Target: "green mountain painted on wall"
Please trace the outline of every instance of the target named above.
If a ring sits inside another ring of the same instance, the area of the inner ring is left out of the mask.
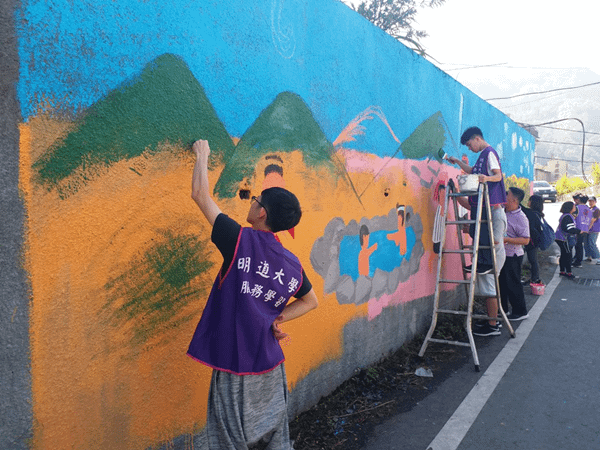
[[[417,160],[426,157],[433,157],[441,163],[441,160],[438,151],[444,148],[446,141],[446,126],[442,114],[438,111],[423,122],[414,130],[408,138],[401,143],[400,147],[404,156],[409,159],[413,159]]]
[[[214,191],[218,196],[230,198],[235,196],[241,182],[246,178],[250,178],[254,173],[256,164],[263,155],[275,152],[291,152],[295,150],[302,150],[306,164],[313,167],[325,165],[334,168],[331,158],[333,147],[324,134],[310,110],[301,97],[296,94],[288,92],[283,92],[264,110],[242,137],[235,148],[235,152],[225,166],[215,187]]]
[[[209,140],[211,144],[211,164],[229,159],[235,149],[232,141],[201,86],[182,59],[174,55],[165,54],[150,62],[138,76],[126,82],[88,109],[83,117],[76,122],[77,128],[61,141],[57,143],[34,164],[37,174],[37,181],[51,189],[55,187],[64,179],[80,168],[84,169],[84,177],[80,183],[86,183],[88,176],[93,176],[92,167],[98,164],[106,166],[141,155],[145,150],[156,151],[160,142],[180,143],[186,146],[200,138]],[[80,186],[76,181],[68,187],[66,194],[73,194]]]

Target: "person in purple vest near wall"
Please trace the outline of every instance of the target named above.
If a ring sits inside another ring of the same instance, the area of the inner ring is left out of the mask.
[[[283,247],[274,233],[295,227],[299,222],[301,215],[300,205],[295,195],[285,189],[276,187],[266,189],[257,197],[253,197],[246,220],[252,227],[243,227],[223,213],[211,197],[208,180],[208,160],[210,149],[207,141],[199,140],[192,145],[196,158],[192,182],[192,197],[212,227],[211,239],[221,253],[224,260],[188,349],[189,356],[213,369],[208,401],[206,430],[209,448],[213,450],[246,449],[251,445],[261,442],[270,450],[292,449],[289,437],[287,402],[288,393],[283,353],[278,341],[287,336],[278,326],[282,323],[298,318],[317,307],[318,299],[297,257]],[[287,303],[292,296],[296,299]]]
[[[589,257],[596,260],[596,264],[600,266],[600,252],[597,245],[597,239],[600,232],[600,209],[596,206],[597,201],[595,196],[590,196],[588,202],[592,217],[590,224],[589,232],[588,236],[586,253]]]
[[[592,213],[590,209],[587,205],[588,197],[583,194],[578,193],[573,196],[577,211],[575,219],[575,223],[580,232],[577,236],[577,241],[575,247],[575,256],[573,260],[572,267],[581,269],[584,256],[584,250],[587,246],[588,235],[590,226],[590,222],[592,217]]]
[[[473,153],[479,153],[478,159],[473,167],[454,157],[449,157],[448,161],[453,164],[458,164],[466,174],[479,174],[479,182],[487,183],[491,208],[500,208],[506,201],[506,191],[504,185],[503,176],[497,152],[484,140],[482,131],[477,127],[470,127],[461,135],[461,144],[466,145]],[[493,267],[492,253],[490,248],[478,250],[477,273],[490,273]],[[469,196],[468,200],[463,197],[458,197],[459,204],[470,210],[471,220],[475,220],[477,213],[477,196]],[[488,226],[485,222],[481,224],[480,232],[479,245],[490,247]],[[470,224],[469,235],[474,236],[475,224]],[[482,220],[486,217],[485,207],[482,213]]]

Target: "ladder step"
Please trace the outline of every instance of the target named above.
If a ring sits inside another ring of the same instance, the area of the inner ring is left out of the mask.
[[[478,194],[478,192],[476,191],[465,191],[461,192],[456,192],[458,193],[451,192],[447,194],[449,195],[447,196],[452,197],[473,196]]]
[[[467,315],[466,311],[455,310],[441,309],[437,309],[435,313],[444,314],[463,315]],[[480,319],[485,320],[492,320],[495,319],[487,315],[477,314],[472,314],[471,317],[478,320]],[[498,320],[503,320],[500,318],[498,318]]]
[[[478,248],[481,249],[491,249],[491,246],[489,246],[479,245]],[[473,245],[464,245],[463,247],[464,249],[468,249],[473,250]]]
[[[446,344],[461,346],[470,347],[470,343],[457,341],[453,341],[438,339],[430,338],[429,341],[430,342]]]
[[[447,283],[464,284],[470,284],[471,280],[454,280],[444,279],[440,279],[439,282],[442,283]]]
[[[442,249],[442,253],[457,254],[471,254],[473,253],[472,250],[467,250],[449,249]]]
[[[470,224],[474,224],[477,222],[474,220],[455,220],[453,221],[446,221],[445,224],[448,225],[455,225]]]
[[[467,315],[467,313],[466,311],[454,310],[443,309],[439,309],[435,312],[440,313],[448,314],[461,315]]]

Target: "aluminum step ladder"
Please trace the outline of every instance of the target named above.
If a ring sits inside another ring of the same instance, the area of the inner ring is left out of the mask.
[[[510,334],[514,339],[515,333],[502,307],[500,299],[500,290],[497,267],[493,233],[492,212],[489,200],[488,188],[486,183],[479,183],[477,191],[463,192],[457,192],[453,180],[449,180],[444,202],[443,226],[438,259],[436,285],[432,321],[428,332],[419,353],[419,358],[423,356],[430,342],[460,346],[467,346],[471,348],[476,372],[480,370],[479,361],[472,331],[472,319],[478,319],[493,320],[497,318],[486,315],[473,314],[473,308],[477,275],[478,253],[479,249],[491,249],[493,264],[493,272],[496,288],[496,297],[501,318]],[[466,316],[465,327],[469,342],[453,341],[433,338],[439,314],[462,315]],[[442,284],[461,284],[465,286],[468,301],[466,311],[440,308],[440,288]],[[475,220],[449,220],[448,207],[451,199],[453,206],[455,218],[459,218],[458,197],[467,195],[477,195],[477,212]],[[444,265],[444,256],[449,254],[460,254],[463,270],[463,279],[458,280],[444,279],[442,275],[442,269]],[[458,238],[459,249],[449,249],[445,248],[447,226],[456,226]],[[464,224],[475,224],[474,236],[472,245],[464,245],[461,229]],[[490,246],[479,246],[479,240],[482,222],[488,224]],[[465,254],[471,254],[472,267],[469,278],[468,272],[465,268]],[[487,214],[483,217],[483,206]]]

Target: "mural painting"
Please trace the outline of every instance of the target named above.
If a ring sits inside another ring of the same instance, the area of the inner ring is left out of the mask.
[[[18,88],[23,118],[20,128],[20,185],[27,211],[25,264],[31,287],[31,364],[34,425],[31,448],[156,448],[184,435],[189,446],[204,427],[210,370],[184,356],[221,259],[210,239],[212,234],[190,197],[193,156],[189,145],[198,138],[210,141],[209,178],[220,207],[243,224],[251,197],[267,187],[284,186],[299,197],[304,215],[298,227],[278,234],[283,244],[299,257],[321,301],[318,311],[283,326],[291,338],[283,343],[290,390],[327,363],[342,361],[347,351],[343,337],[348,324],[363,320],[376,326],[378,317],[396,307],[433,295],[444,185],[459,172],[442,161],[439,154],[460,155],[456,140],[465,119],[476,121],[481,101],[395,41],[391,43],[340,2],[274,2],[260,7],[242,0],[228,10],[217,2],[179,9],[152,2],[104,2],[101,14],[119,22],[121,32],[65,2],[25,1],[19,11],[22,75]],[[323,17],[334,18],[379,42],[383,71],[378,83],[388,79],[386,73],[406,73],[401,80],[374,86],[372,70],[363,70],[354,85],[356,60],[371,64],[370,56],[354,57],[360,40],[350,46],[320,23]],[[514,124],[506,122],[490,139],[507,154],[533,149]],[[421,102],[408,86],[418,77],[440,79],[440,96],[423,90]],[[155,23],[159,37],[141,21],[156,16],[157,8],[171,28]],[[511,172],[530,178],[531,170],[527,162]],[[322,47],[320,39],[330,42],[320,60],[312,50]],[[458,263],[444,269],[458,276]],[[104,25],[105,41],[94,37]],[[43,43],[48,51],[42,56],[35,49]],[[38,24],[43,18],[52,18],[44,28]],[[53,33],[68,37],[56,43]],[[108,35],[114,44],[104,47]]]

